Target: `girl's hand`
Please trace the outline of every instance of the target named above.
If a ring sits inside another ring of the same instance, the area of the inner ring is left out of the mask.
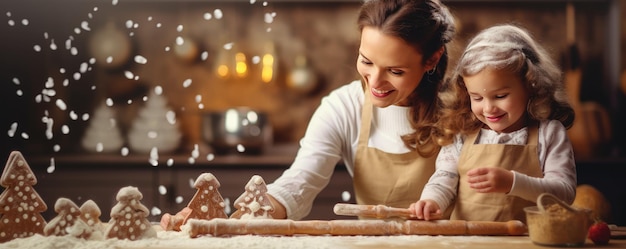
[[[477,168],[471,170],[467,172],[468,180],[470,187],[478,192],[483,193],[508,193],[511,189],[513,182],[513,173],[507,170],[501,168],[487,167]]]
[[[435,201],[426,199],[428,200],[420,200],[410,205],[409,209],[414,215],[418,219],[428,220],[441,219],[442,213],[438,205]]]

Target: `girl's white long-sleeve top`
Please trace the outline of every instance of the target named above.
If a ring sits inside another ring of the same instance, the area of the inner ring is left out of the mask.
[[[514,171],[514,181],[508,195],[517,196],[535,203],[538,196],[546,191],[571,204],[575,197],[575,191],[577,182],[574,156],[572,147],[565,128],[558,120],[541,121],[538,131],[538,156],[544,178],[531,177]],[[436,201],[441,210],[445,210],[453,201],[456,196],[459,178],[458,171],[458,161],[464,141],[463,136],[457,135],[452,144],[442,147],[436,160],[436,170],[424,189],[420,199],[430,199]],[[507,144],[526,145],[528,138],[528,132],[526,127],[517,131],[499,134],[492,130],[486,129],[481,129],[478,140],[478,144]]]
[[[333,91],[322,99],[321,103],[311,118],[304,136],[300,141],[300,148],[291,166],[275,181],[268,185],[268,193],[285,206],[288,218],[298,220],[309,214],[314,200],[319,193],[329,182],[336,165],[342,158],[349,174],[353,177],[354,167],[354,160],[361,124],[361,113],[364,96],[361,81],[356,80]],[[413,132],[408,119],[409,108],[393,105],[385,108],[373,108],[372,129],[368,143],[369,147],[374,147],[385,152],[401,154],[409,151],[399,136]]]

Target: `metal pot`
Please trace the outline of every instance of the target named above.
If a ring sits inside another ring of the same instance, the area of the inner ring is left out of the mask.
[[[212,146],[216,153],[220,154],[224,154],[235,151],[240,153],[253,154],[262,154],[263,148],[271,144],[272,140],[272,130],[266,114],[247,107],[236,107],[222,111],[210,112],[203,115],[202,133],[205,141]]]

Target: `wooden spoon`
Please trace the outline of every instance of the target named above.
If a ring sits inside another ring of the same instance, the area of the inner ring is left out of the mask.
[[[557,197],[552,194],[548,193],[543,193],[538,197],[537,202],[538,209],[542,212],[546,212],[546,208],[551,204],[555,204],[559,205],[568,211],[572,213],[576,213],[580,212],[579,210],[569,205],[561,200]]]

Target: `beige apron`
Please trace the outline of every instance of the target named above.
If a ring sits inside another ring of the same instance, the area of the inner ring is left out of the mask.
[[[467,173],[470,169],[478,167],[498,167],[519,172],[534,177],[543,177],[543,173],[540,167],[537,150],[538,132],[537,124],[528,125],[528,140],[527,145],[485,144],[475,144],[477,138],[478,132],[468,136],[463,146],[459,160],[458,168],[459,172],[459,180],[457,200],[452,214],[451,219],[479,221],[507,221],[515,219],[525,221],[525,215],[523,208],[527,206],[532,206],[536,203],[502,193],[478,193],[469,187]]]
[[[393,207],[408,208],[410,204],[415,202],[419,199],[424,186],[434,172],[436,155],[426,158],[420,156],[417,152],[413,151],[402,154],[395,154],[389,153],[373,148],[368,147],[373,108],[369,94],[365,92],[361,123],[361,128],[358,140],[358,144],[355,156],[353,182],[357,204],[372,205],[385,205]]]

